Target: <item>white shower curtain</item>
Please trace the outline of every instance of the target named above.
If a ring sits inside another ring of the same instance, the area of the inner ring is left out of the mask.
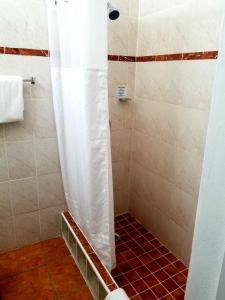
[[[195,228],[194,235],[190,267],[185,299],[188,300],[225,300],[225,24],[224,22],[222,33],[214,85],[213,92],[213,96],[209,118],[209,122],[206,143],[205,153],[199,197]]]
[[[107,0],[82,0],[78,1],[72,0],[47,0],[48,10],[51,69],[53,92],[53,98],[58,139],[60,159],[67,203],[70,211],[105,265],[110,269],[115,265],[114,222],[111,161],[108,104],[107,77]]]

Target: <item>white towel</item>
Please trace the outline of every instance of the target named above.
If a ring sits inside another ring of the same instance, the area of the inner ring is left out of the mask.
[[[106,296],[105,300],[128,300],[130,299],[122,288],[119,288],[115,290],[110,293]]]
[[[3,75],[5,76],[0,76],[0,123],[6,123],[11,122],[22,121],[23,119],[24,104],[23,93],[23,81],[22,77],[18,76],[7,76]]]

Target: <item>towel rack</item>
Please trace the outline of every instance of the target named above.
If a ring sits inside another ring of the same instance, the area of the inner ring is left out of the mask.
[[[23,82],[27,82],[33,84],[37,83],[36,82],[36,77],[32,77],[29,79],[23,79]]]

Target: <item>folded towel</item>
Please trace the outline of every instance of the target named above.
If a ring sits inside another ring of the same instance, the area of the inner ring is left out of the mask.
[[[106,296],[105,300],[128,300],[130,299],[122,288],[119,288],[115,290],[110,293]]]
[[[18,76],[0,76],[0,123],[6,123],[11,122],[22,121],[23,119],[24,104],[23,93],[23,81],[22,77]]]

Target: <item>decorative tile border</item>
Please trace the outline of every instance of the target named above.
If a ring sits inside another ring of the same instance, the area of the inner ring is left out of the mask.
[[[108,60],[111,61],[135,62],[141,62],[164,61],[168,61],[191,60],[200,60],[217,59],[218,55],[218,51],[207,51],[203,52],[193,52],[183,53],[165,54],[145,56],[139,56],[135,57],[135,56],[113,55],[109,54],[108,56]],[[50,54],[49,50],[41,49],[18,48],[4,47],[0,47],[0,54],[20,55],[35,56],[41,56],[48,57]]]
[[[116,61],[137,62],[142,62],[163,61],[170,61],[191,60],[200,60],[217,59],[218,55],[218,51],[207,51],[205,52],[196,52],[184,53],[164,54],[157,55],[143,56],[136,56],[138,57],[130,56],[109,55],[108,56],[108,60],[111,61]]]
[[[83,276],[93,295],[96,300],[104,300],[107,294],[114,290],[118,288],[118,286],[111,275],[105,267],[101,262],[97,256],[94,250],[90,245],[86,238],[80,229],[75,222],[73,218],[70,213],[67,211],[62,213],[62,235],[67,245],[70,250],[73,257]]]
[[[20,55],[35,56],[41,56],[48,57],[49,55],[49,50],[38,49],[20,48],[4,47],[0,47],[0,54]]]

